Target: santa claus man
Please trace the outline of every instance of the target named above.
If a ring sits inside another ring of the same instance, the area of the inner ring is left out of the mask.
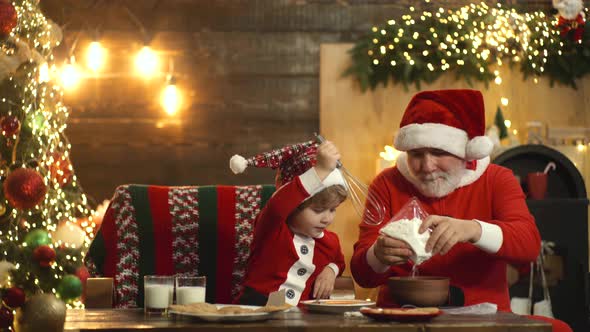
[[[482,93],[474,90],[441,90],[420,92],[411,100],[400,123],[400,129],[394,143],[396,149],[403,151],[394,167],[385,170],[376,177],[369,189],[383,203],[387,212],[384,220],[390,220],[412,197],[416,197],[429,215],[422,223],[419,232],[432,232],[424,248],[433,255],[419,266],[419,275],[445,276],[451,278],[451,305],[471,305],[484,302],[496,303],[499,311],[510,311],[510,302],[506,274],[507,263],[521,264],[533,261],[539,255],[541,239],[533,217],[529,212],[520,185],[510,170],[490,163],[491,142],[485,135],[485,113]],[[408,276],[412,270],[412,263],[409,259],[413,252],[407,243],[379,233],[384,224],[376,226],[361,221],[359,239],[355,245],[351,265],[353,277],[363,287],[381,287],[378,300],[378,306],[395,306],[389,295],[387,281],[390,276]],[[566,323],[557,320],[534,316],[533,318],[552,322],[554,331],[572,331]]]

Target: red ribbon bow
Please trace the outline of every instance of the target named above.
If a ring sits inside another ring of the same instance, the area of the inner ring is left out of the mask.
[[[564,37],[572,30],[574,30],[573,38],[575,42],[579,42],[582,38],[584,30],[585,20],[582,14],[580,12],[575,19],[570,20],[566,19],[559,15],[557,26],[561,31],[561,36]]]

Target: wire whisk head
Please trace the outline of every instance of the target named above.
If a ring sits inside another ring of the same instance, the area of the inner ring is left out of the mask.
[[[384,220],[386,212],[385,207],[376,196],[374,193],[370,192],[367,185],[362,181],[350,173],[339,160],[336,168],[340,169],[347,187],[351,200],[354,209],[359,216],[366,224],[373,225],[381,224]],[[315,132],[316,139],[321,143],[325,141],[325,138]]]

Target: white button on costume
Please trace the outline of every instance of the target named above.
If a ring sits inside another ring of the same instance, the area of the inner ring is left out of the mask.
[[[293,241],[295,248],[307,248],[307,250],[303,249],[298,251],[299,260],[292,265],[288,272],[287,279],[280,285],[279,290],[285,289],[285,299],[287,303],[296,307],[306,286],[307,281],[316,268],[313,263],[313,259],[315,246],[315,242],[314,238],[294,234]],[[304,274],[300,272],[305,271]]]

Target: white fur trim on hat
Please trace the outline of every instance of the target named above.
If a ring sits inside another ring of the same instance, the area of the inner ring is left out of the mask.
[[[245,169],[246,169],[248,165],[247,160],[243,157],[239,155],[235,154],[237,155],[232,156],[229,162],[229,166],[230,168],[233,172],[235,174],[243,173]]]
[[[465,158],[466,148],[468,137],[467,133],[463,130],[447,125],[436,123],[425,123],[423,124],[410,124],[400,128],[399,132],[395,139],[394,145],[397,150],[406,151],[422,148],[430,148],[443,150],[461,158]]]
[[[468,142],[465,151],[465,160],[477,160],[481,159],[490,155],[493,149],[493,143],[489,137],[485,136],[479,136],[475,137]]]
[[[303,186],[309,195],[308,199],[328,187],[335,185],[342,185],[348,190],[345,180],[341,173],[339,169],[334,169],[324,180],[320,182],[320,179],[316,172],[314,168],[310,168],[310,169],[301,175],[299,177]]]
[[[334,185],[341,185],[347,188],[347,186],[346,182],[343,177],[341,172],[339,169],[335,169],[323,180],[322,184],[326,187],[328,187]]]

